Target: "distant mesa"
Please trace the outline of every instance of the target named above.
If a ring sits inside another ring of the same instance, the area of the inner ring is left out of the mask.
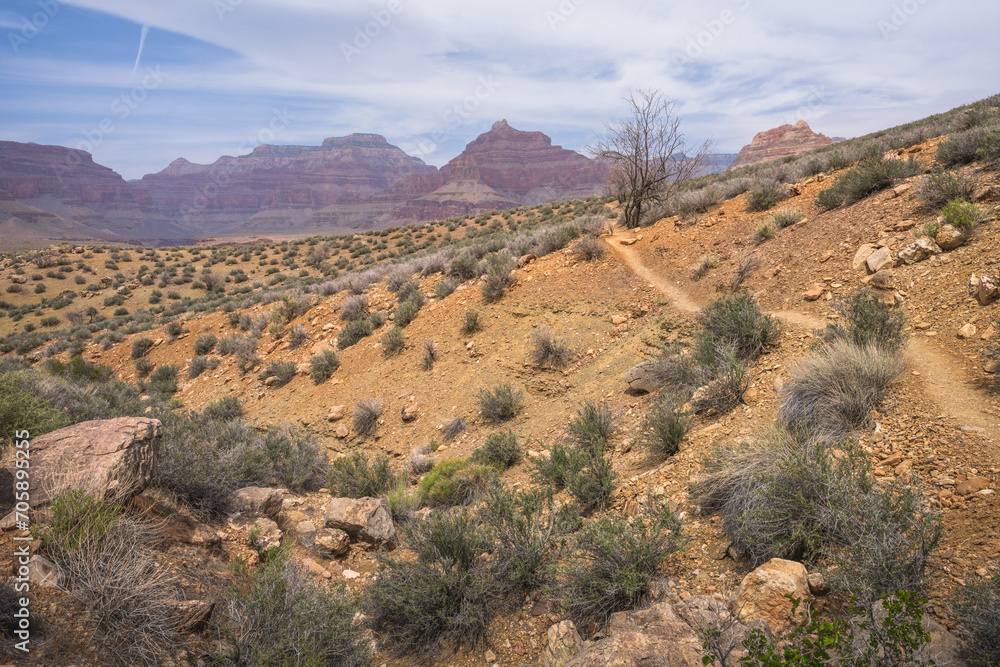
[[[765,131],[757,133],[749,144],[743,147],[728,169],[733,169],[767,160],[773,160],[795,155],[834,143],[834,140],[822,134],[814,133],[805,120],[800,120],[793,125],[787,124]]]

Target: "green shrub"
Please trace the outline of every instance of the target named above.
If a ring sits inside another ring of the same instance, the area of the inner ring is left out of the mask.
[[[505,251],[493,254],[487,257],[485,279],[482,286],[482,291],[485,302],[497,302],[514,282],[510,275],[516,266],[516,262],[506,250]]]
[[[365,319],[355,320],[348,323],[338,336],[338,345],[341,349],[345,349],[355,344],[372,333],[373,329],[371,322]]]
[[[383,402],[376,398],[371,397],[364,399],[359,399],[356,403],[353,411],[352,418],[355,433],[359,436],[363,437],[374,433],[378,425],[378,420],[382,415],[384,408]]]
[[[499,384],[490,389],[481,389],[477,396],[481,416],[488,421],[495,422],[507,421],[514,418],[521,410],[523,399],[523,392],[509,384]]]
[[[265,382],[271,378],[276,378],[271,386],[280,387],[285,385],[293,379],[297,371],[297,367],[295,363],[290,361],[272,361],[258,374],[258,378],[261,382]]]
[[[781,209],[772,216],[771,221],[779,230],[793,225],[804,219],[805,214],[796,209]]]
[[[315,384],[321,384],[330,378],[339,366],[339,358],[337,354],[334,350],[325,350],[322,352],[318,353],[310,358],[310,375]]]
[[[368,301],[366,296],[362,294],[358,294],[347,297],[340,311],[340,316],[342,320],[351,322],[365,319],[368,315],[367,311]]]
[[[37,283],[34,288],[34,293],[36,294],[40,294],[46,292],[46,285],[43,283]]]
[[[413,301],[408,300],[401,303],[396,309],[393,320],[397,327],[405,327],[414,319],[419,311],[419,306]]]
[[[920,181],[917,187],[917,195],[922,205],[929,210],[938,210],[954,199],[970,200],[977,184],[975,180],[965,176],[960,173],[943,169],[936,169]]]
[[[753,360],[778,343],[781,329],[779,321],[774,317],[761,311],[756,301],[748,294],[730,294],[709,302],[697,317],[704,330],[706,343],[701,346],[703,361],[710,361],[720,343],[731,346],[740,359]]]
[[[391,329],[382,336],[381,341],[382,352],[386,356],[396,356],[402,351],[405,345],[403,330],[398,326]]]
[[[984,216],[981,208],[977,205],[963,199],[953,199],[947,203],[941,211],[942,218],[946,224],[949,224],[966,234],[970,234],[977,227]]]
[[[146,357],[142,357],[134,361],[135,372],[139,378],[147,378],[154,368],[154,364]]]
[[[898,159],[886,159],[881,156],[865,158],[857,166],[840,176],[833,186],[820,192],[816,201],[817,205],[827,210],[842,205],[850,205],[891,186],[899,179],[915,175],[920,172],[921,167],[912,157],[906,161]]]
[[[57,550],[76,550],[86,543],[104,540],[119,521],[120,509],[113,501],[95,497],[83,491],[68,489],[60,492],[54,497],[50,506],[51,518],[48,523],[37,529],[37,535],[43,544]]]
[[[419,485],[421,496],[438,505],[458,505],[470,503],[482,493],[496,477],[496,473],[491,466],[472,462],[463,457],[443,458],[424,476]]]
[[[588,261],[598,260],[603,258],[606,252],[606,246],[601,240],[592,236],[588,236],[576,242],[573,246],[573,251],[579,255],[583,260]]]
[[[475,644],[483,639],[493,615],[492,600],[496,599],[499,591],[487,559],[483,557],[495,545],[476,517],[464,512],[434,512],[423,521],[410,523],[411,528],[404,534],[404,542],[417,557],[412,559],[396,559],[380,554],[382,572],[364,592],[363,610],[371,626],[391,652],[428,655],[444,640]]]
[[[947,139],[941,142],[937,147],[936,158],[939,162],[945,165],[956,165],[967,164],[978,159],[995,160],[996,155],[992,155],[996,150],[996,144],[1000,135],[1000,125],[990,124],[971,128],[965,131],[950,134]]]
[[[529,356],[532,362],[538,366],[542,367],[563,368],[568,362],[573,353],[563,340],[556,338],[548,326],[542,326],[532,334]]]
[[[204,334],[197,338],[194,345],[194,351],[196,355],[207,355],[213,351],[218,341],[218,337],[214,334]]]
[[[215,657],[230,665],[284,665],[300,667],[322,667],[328,665],[347,667],[362,667],[369,664],[369,643],[363,628],[356,619],[358,602],[342,583],[331,586],[316,583],[313,577],[283,549],[241,577],[231,589],[227,634],[234,640],[228,655]]]
[[[138,359],[147,355],[154,345],[154,341],[147,337],[142,337],[135,340],[132,345],[131,354],[132,359]]]
[[[795,364],[789,371],[790,378],[783,388],[779,413],[781,421],[791,429],[808,431],[824,438],[837,439],[869,423],[871,411],[879,407],[887,394],[891,383],[903,370],[904,362],[898,354],[870,344],[859,346],[847,340],[837,340]]]
[[[642,438],[645,445],[657,455],[666,458],[676,454],[690,424],[691,419],[690,414],[684,411],[682,407],[684,401],[676,395],[669,393],[662,393],[644,417],[642,429]]]
[[[223,397],[207,404],[204,408],[202,414],[207,419],[217,421],[227,421],[241,417],[245,414],[242,405],[239,399],[235,397]]]
[[[614,490],[616,477],[611,462],[603,452],[595,452],[578,449],[569,449],[567,455],[565,485],[570,494],[588,509],[599,509],[605,507],[609,501]]]
[[[785,188],[776,181],[766,181],[753,186],[746,194],[747,210],[751,212],[758,212],[765,211],[770,209],[786,196]]]
[[[539,456],[532,461],[534,477],[541,482],[547,482],[558,488],[565,487],[569,478],[579,471],[573,467],[584,461],[577,457],[570,458],[572,449],[561,443],[555,443],[550,447],[548,456]]]
[[[196,356],[191,359],[188,365],[188,375],[189,379],[193,379],[199,376],[207,370],[215,369],[219,364],[219,359],[205,356]]]
[[[435,295],[438,299],[442,299],[450,295],[457,289],[459,282],[453,277],[446,277],[435,284],[433,290]]]
[[[366,454],[355,452],[348,456],[336,459],[331,462],[327,480],[327,485],[333,497],[361,498],[368,497],[376,498],[384,496],[396,482],[398,476],[391,470],[390,459],[387,455],[381,454],[370,460]]]
[[[628,518],[620,515],[605,515],[585,525],[577,536],[575,558],[568,568],[561,584],[564,599],[563,606],[582,634],[589,636],[602,629],[612,613],[637,608],[646,600],[653,582],[666,558],[684,546],[680,519],[663,504],[654,504],[645,513]]]
[[[615,429],[615,421],[613,409],[607,403],[588,401],[583,402],[576,415],[568,422],[567,431],[570,438],[576,446],[589,452],[595,452],[603,453],[611,436]]]
[[[166,325],[166,332],[170,340],[174,340],[183,332],[183,328],[180,322],[176,321],[172,321]]]
[[[953,614],[969,646],[975,664],[994,667],[1000,666],[1000,575],[995,571],[987,577],[969,577],[955,592],[952,599]]]
[[[874,345],[887,351],[894,352],[901,350],[907,344],[907,336],[904,331],[907,322],[899,301],[889,304],[872,291],[862,288],[854,292],[848,297],[834,303],[834,309],[839,312],[845,324],[829,324],[821,337],[828,343],[841,339],[849,341],[859,346]]]
[[[177,392],[178,386],[178,366],[170,364],[164,364],[157,367],[150,375],[147,384],[147,391],[154,394],[165,395],[171,395]]]
[[[758,244],[774,237],[777,232],[777,228],[771,221],[765,221],[758,224],[755,228],[755,234],[754,239]]]
[[[461,332],[466,335],[471,334],[479,330],[480,326],[479,315],[477,311],[469,309],[464,313],[461,328]]]
[[[521,459],[522,454],[516,434],[511,430],[492,433],[488,436],[483,444],[474,451],[470,459],[473,463],[480,463],[504,470],[516,465]]]
[[[478,263],[476,258],[468,254],[462,254],[452,259],[449,265],[449,273],[463,281],[469,280],[478,276]]]

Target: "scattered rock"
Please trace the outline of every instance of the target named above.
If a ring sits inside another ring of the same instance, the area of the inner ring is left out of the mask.
[[[791,595],[800,599],[805,599],[809,596],[808,578],[805,566],[796,562],[775,558],[757,568],[743,579],[738,591],[734,609],[740,620],[746,622],[760,618],[766,620],[773,631],[780,633],[791,629],[799,619],[793,618],[791,601],[785,595]]]
[[[909,265],[925,260],[931,256],[941,254],[942,250],[938,245],[929,239],[925,238],[921,238],[916,241],[908,245],[899,251],[898,255],[900,260]]]
[[[347,554],[350,548],[350,536],[343,530],[331,528],[323,528],[317,532],[314,541],[315,549],[320,557],[328,559],[338,558]]]
[[[611,317],[611,322],[615,325],[620,325],[625,323],[629,320],[627,317],[619,315],[615,315]]]
[[[650,393],[654,392],[660,388],[661,383],[655,376],[654,370],[655,366],[654,362],[650,361],[646,361],[639,364],[628,370],[625,374],[624,378],[630,389],[637,392]]]
[[[630,237],[619,240],[620,245],[630,246],[635,244],[640,239]]]
[[[291,531],[300,545],[306,547],[312,546],[318,532],[314,523],[308,519],[296,522],[292,527]]]
[[[983,489],[988,488],[989,484],[989,480],[980,476],[972,477],[961,483],[956,487],[956,492],[960,495],[967,496],[977,492]]]
[[[869,243],[865,243],[859,247],[852,261],[852,268],[855,270],[859,270],[864,267],[867,259],[876,249],[876,245]]]
[[[808,301],[815,301],[821,298],[825,292],[825,288],[822,284],[814,283],[803,293],[803,297]]]
[[[894,288],[894,272],[890,269],[884,268],[862,280],[875,289],[887,290]]]
[[[418,411],[416,405],[406,405],[401,410],[401,418],[403,422],[412,422],[416,420],[418,416]]]
[[[339,529],[347,533],[352,539],[378,546],[385,545],[393,549],[396,539],[396,534],[387,501],[370,498],[353,499],[349,498],[335,498],[330,501],[325,509],[325,527]]]
[[[908,183],[904,183],[896,186],[892,190],[892,195],[894,198],[900,196],[908,191],[912,188],[912,185]]]
[[[912,219],[908,219],[897,222],[893,226],[893,231],[899,232],[903,231],[907,231],[911,229],[916,226],[916,221]]]
[[[28,564],[29,578],[30,584],[45,588],[61,588],[63,583],[64,579],[61,569],[49,560],[37,554],[35,554],[30,557]]]
[[[595,643],[566,664],[567,667],[638,667],[648,665],[661,665],[665,667],[700,667],[702,643],[694,631],[674,610],[668,603],[658,603],[647,609],[611,614],[607,631],[610,636]]]
[[[822,574],[818,572],[808,574],[807,580],[810,593],[816,596],[824,596],[830,593],[831,589],[829,585]]]
[[[265,516],[274,519],[282,509],[283,493],[279,489],[259,487],[246,487],[236,490],[230,499],[228,510],[230,514],[239,513],[246,517]]]
[[[283,533],[274,521],[265,517],[261,517],[256,520],[253,525],[253,529],[258,535],[256,539],[258,550],[268,549],[280,546]]]
[[[562,667],[581,651],[583,642],[572,621],[565,620],[549,627],[547,633],[548,642],[542,656],[542,667]]]
[[[956,336],[960,339],[969,339],[974,338],[977,332],[977,328],[974,324],[970,323],[965,323],[958,331]]]
[[[884,267],[892,261],[891,256],[891,252],[888,247],[882,246],[869,255],[865,261],[865,265],[869,273],[875,273],[880,269]]]
[[[176,631],[184,634],[202,632],[207,628],[216,603],[203,600],[187,600],[185,601],[171,601],[166,604],[171,608],[170,614],[171,624]]]
[[[950,224],[946,224],[941,226],[934,240],[942,250],[949,251],[957,248],[964,244],[967,239],[965,235],[959,230]]]
[[[346,439],[349,435],[349,427],[345,424],[340,424],[337,428],[335,432],[336,437],[340,439]]]
[[[986,185],[978,188],[972,193],[972,202],[979,202],[989,198],[996,192],[995,186]]]
[[[46,504],[59,492],[66,489],[76,489],[100,496],[128,499],[142,492],[154,476],[159,456],[162,427],[160,420],[146,418],[125,417],[83,422],[31,439],[31,488],[30,503],[33,508]],[[0,471],[0,515],[6,514],[14,505],[15,464],[11,463]]]
[[[280,379],[276,376],[269,376],[264,380],[264,385],[268,387],[272,387],[280,382]]]
[[[1000,295],[1000,275],[993,276],[980,276],[977,285],[976,295],[980,305],[986,306]]]

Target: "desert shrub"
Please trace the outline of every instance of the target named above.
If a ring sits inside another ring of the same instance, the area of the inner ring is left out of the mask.
[[[339,358],[337,354],[334,350],[325,350],[322,352],[318,353],[310,358],[310,376],[315,384],[321,384],[330,378],[339,366]]]
[[[242,405],[239,399],[235,397],[223,397],[207,404],[203,409],[202,414],[206,419],[216,421],[226,421],[242,417],[244,413]]]
[[[978,226],[984,216],[981,208],[977,205],[963,199],[953,199],[946,204],[941,211],[941,216],[946,224],[950,224],[964,233],[969,234]]]
[[[716,255],[709,254],[702,257],[692,271],[694,278],[697,280],[701,278],[718,265],[719,257]]]
[[[740,359],[754,360],[769,348],[777,344],[781,329],[779,321],[773,316],[763,313],[752,296],[745,294],[738,295],[732,294],[710,301],[699,314],[698,319],[707,337],[707,344],[701,348],[713,351],[721,344],[730,345]]]
[[[417,510],[423,505],[423,499],[418,490],[410,487],[404,475],[400,475],[385,496],[394,523],[399,526],[415,519]]]
[[[906,321],[899,300],[889,305],[875,293],[866,289],[859,289],[846,298],[835,302],[834,309],[839,312],[844,323],[829,324],[821,336],[828,343],[841,339],[849,341],[859,346],[873,345],[890,352],[900,351],[906,345],[907,336],[904,332]]]
[[[756,184],[746,194],[747,210],[751,212],[759,212],[768,210],[777,204],[781,200],[787,196],[786,189],[782,184],[772,180],[765,180]]]
[[[575,468],[583,460],[575,456],[571,458],[572,449],[564,444],[556,443],[550,447],[548,456],[539,456],[532,461],[533,473],[538,482],[549,483],[558,488],[565,488],[568,478],[577,472]]]
[[[372,397],[360,399],[356,402],[352,415],[352,421],[355,433],[359,436],[365,436],[373,434],[378,424],[378,420],[381,416],[384,410],[384,405],[379,399]]]
[[[397,327],[405,327],[414,319],[419,311],[419,306],[413,301],[405,301],[396,308],[394,315],[393,320]]]
[[[181,643],[173,624],[171,601],[179,596],[176,583],[166,568],[161,567],[151,547],[156,538],[151,528],[121,515],[113,503],[93,498],[77,491],[63,491],[56,495],[52,508],[53,522],[40,533],[45,552],[71,583],[71,594],[89,610],[86,619],[81,619],[96,646],[115,664],[154,664],[161,653],[177,650]]]
[[[760,243],[772,238],[777,234],[777,228],[771,221],[765,221],[758,224],[755,228],[754,241]]]
[[[289,349],[296,349],[306,342],[310,338],[306,329],[300,324],[292,327],[289,337]]]
[[[458,280],[453,277],[446,277],[435,284],[433,290],[435,295],[438,299],[442,299],[453,293],[457,288],[459,284]]]
[[[383,311],[379,311],[371,314],[367,321],[370,325],[371,329],[374,330],[379,328],[385,323],[386,319],[386,315]]]
[[[488,560],[482,556],[491,550],[493,543],[475,516],[464,512],[435,512],[423,521],[410,523],[404,535],[404,544],[412,550],[416,558],[403,560],[380,554],[382,573],[365,591],[362,606],[371,626],[389,650],[401,653],[429,654],[444,639],[475,644],[483,639],[492,616],[491,600],[497,595],[496,581],[490,574]]]
[[[708,348],[703,346],[699,353],[704,364],[700,369],[709,378],[704,391],[692,395],[692,400],[697,412],[707,412],[714,411],[724,413],[732,409],[741,402],[750,382],[749,366],[738,354],[733,346],[723,342]]]
[[[582,449],[568,449],[567,454],[565,481],[565,487],[575,499],[588,509],[599,509],[605,507],[610,499],[615,487],[616,475],[613,469],[611,462],[603,452],[589,451]]]
[[[953,614],[970,648],[971,657],[975,660],[975,664],[993,667],[1000,665],[1000,577],[995,570],[991,575],[984,577],[971,577],[961,586],[956,589],[952,599]]]
[[[485,490],[496,477],[496,471],[490,466],[473,462],[465,458],[455,457],[442,459],[421,480],[419,487],[421,495],[429,501],[441,505],[457,505],[471,503]]]
[[[170,340],[174,340],[183,333],[183,327],[181,323],[177,321],[173,321],[168,323],[166,327],[166,332]]]
[[[521,449],[518,444],[518,438],[512,430],[492,433],[488,436],[483,445],[477,448],[470,458],[471,462],[485,464],[503,470],[507,469],[515,465],[520,461],[522,454]]]
[[[449,273],[462,281],[468,280],[478,276],[478,263],[476,257],[469,254],[462,254],[452,259],[449,264]]]
[[[361,320],[367,317],[368,298],[362,294],[347,296],[341,308],[340,315],[342,320],[350,322]]]
[[[467,335],[471,334],[479,330],[480,326],[479,312],[471,309],[466,311],[463,315],[461,327],[461,332]]]
[[[806,430],[826,438],[838,438],[869,423],[871,411],[879,407],[887,394],[891,383],[903,370],[904,362],[898,354],[870,344],[860,346],[846,340],[837,340],[812,355],[801,360],[789,370],[789,379],[782,391],[779,413],[781,421],[794,430]]]
[[[772,224],[779,229],[782,229],[794,225],[804,218],[805,214],[796,209],[781,209],[774,213],[771,219]]]
[[[749,255],[741,259],[737,266],[729,285],[729,290],[734,293],[738,292],[747,278],[760,266],[760,260],[757,256]]]
[[[154,365],[146,356],[135,360],[134,364],[135,372],[139,378],[147,378],[154,368]]]
[[[342,583],[331,587],[315,583],[313,578],[286,550],[279,550],[261,565],[242,575],[232,587],[226,617],[227,635],[232,638],[232,646],[226,655],[214,657],[226,665],[274,665],[363,667],[369,663],[369,644],[363,628],[356,619],[358,602]]]
[[[433,366],[438,357],[438,350],[433,340],[429,339],[425,339],[422,346],[422,358],[421,363],[424,370],[429,371],[433,369]]]
[[[660,386],[668,387],[678,393],[689,394],[700,387],[708,384],[711,379],[711,370],[702,365],[693,354],[688,353],[681,349],[668,347],[663,350],[660,356],[650,361],[649,373],[652,379]]]
[[[606,252],[606,246],[601,240],[592,236],[586,236],[576,242],[573,246],[573,251],[586,261],[590,261],[602,259]]]
[[[538,366],[543,367],[562,368],[568,363],[572,353],[565,341],[556,337],[548,327],[543,325],[532,334],[529,356],[532,362]]]
[[[194,347],[194,351],[196,355],[207,355],[212,352],[215,348],[219,338],[214,334],[206,334],[198,337],[195,342]]]
[[[842,205],[850,205],[892,185],[899,179],[915,175],[920,172],[921,167],[912,157],[908,160],[892,159],[877,156],[863,159],[857,166],[840,176],[833,186],[820,192],[816,202],[821,208],[830,209]]]
[[[176,393],[178,386],[178,366],[170,364],[165,364],[157,367],[150,375],[146,384],[147,391],[154,394],[169,395]]]
[[[494,302],[499,300],[510,286],[514,284],[511,274],[516,266],[516,262],[508,252],[504,251],[499,253],[495,253],[487,257],[486,264],[485,280],[482,285],[483,298],[488,302]]]
[[[372,333],[373,329],[371,322],[365,319],[350,321],[338,335],[338,345],[341,349],[345,349],[355,344]]]
[[[492,422],[499,422],[511,420],[520,412],[523,401],[523,392],[509,384],[496,384],[492,389],[482,388],[477,395],[481,417]]]
[[[219,363],[219,359],[205,356],[195,356],[189,361],[187,369],[188,378],[193,379],[199,376],[204,372],[218,367]]]
[[[258,374],[258,378],[261,382],[265,382],[271,378],[276,378],[271,386],[278,387],[283,386],[293,379],[297,371],[297,367],[295,363],[290,361],[272,361]]]
[[[402,328],[395,326],[383,335],[380,342],[384,356],[396,356],[402,351],[405,345],[405,341]]]
[[[361,498],[366,497],[376,498],[385,495],[398,479],[391,467],[388,455],[380,454],[373,459],[360,452],[355,452],[348,456],[336,459],[331,462],[327,480],[327,485],[333,497]]]
[[[654,504],[643,514],[630,517],[608,514],[587,524],[577,535],[575,556],[561,583],[563,606],[582,634],[589,636],[602,629],[612,613],[636,608],[645,601],[660,567],[667,557],[683,547],[684,541],[681,531],[681,520],[663,504]]]
[[[967,164],[975,160],[989,158],[988,153],[992,144],[1000,133],[1000,125],[990,124],[971,128],[965,131],[950,134],[947,139],[943,141],[937,146],[936,159],[944,165],[956,165]]]
[[[572,442],[579,448],[592,452],[604,452],[608,442],[615,429],[615,416],[612,407],[605,403],[589,401],[583,402],[576,415],[567,423],[567,433]]]
[[[954,199],[970,200],[977,184],[975,179],[958,172],[942,169],[936,169],[919,181],[916,189],[916,193],[923,207],[930,210],[938,210]]]
[[[940,224],[935,218],[927,221],[920,227],[920,232],[916,235],[929,237],[933,240],[937,235],[940,230]]]
[[[142,337],[135,340],[132,345],[131,354],[132,359],[138,359],[145,356],[154,347],[154,341],[147,337]]]
[[[442,428],[442,437],[446,442],[453,439],[466,430],[467,426],[466,420],[460,417],[458,417],[447,422]]]
[[[645,445],[658,456],[669,457],[677,453],[681,442],[690,424],[691,419],[690,414],[683,410],[683,399],[674,394],[664,392],[659,396],[650,409],[644,416],[642,428],[642,439]]]

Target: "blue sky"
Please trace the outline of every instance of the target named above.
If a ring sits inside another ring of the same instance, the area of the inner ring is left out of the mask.
[[[377,132],[410,153],[440,167],[500,117],[521,130],[542,130],[565,148],[582,149],[606,123],[624,113],[623,97],[632,89],[655,86],[677,101],[684,129],[694,140],[715,139],[719,151],[735,152],[758,131],[803,118],[828,136],[854,136],[929,115],[1000,92],[1000,4],[992,0],[841,0],[835,3],[750,0],[654,3],[625,0],[511,0],[474,3],[462,0],[3,0],[0,13],[0,139],[79,147],[129,179],[161,169],[177,157],[208,164],[221,155],[242,155],[259,143],[312,144],[353,132]]]

